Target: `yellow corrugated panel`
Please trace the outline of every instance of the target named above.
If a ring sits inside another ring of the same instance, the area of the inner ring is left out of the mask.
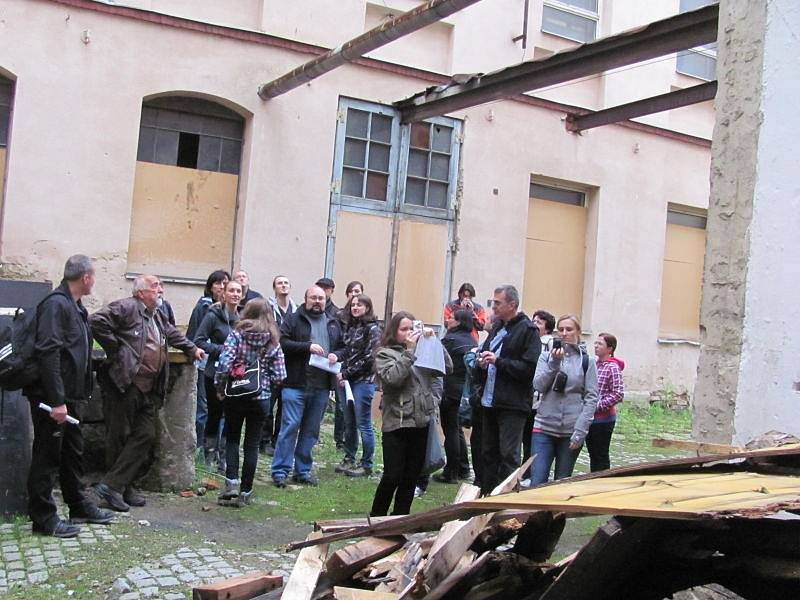
[[[692,473],[665,475],[610,477],[563,483],[496,497],[481,499],[467,504],[471,506],[489,506],[506,509],[535,509],[668,518],[694,518],[721,511],[763,509],[767,512],[774,512],[788,506],[800,506],[800,477],[756,474],[747,472],[719,473]]]

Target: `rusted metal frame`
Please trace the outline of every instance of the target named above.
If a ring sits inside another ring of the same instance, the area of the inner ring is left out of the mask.
[[[719,5],[713,4],[698,10],[677,15],[648,25],[637,30],[601,39],[542,59],[526,62],[482,76],[478,76],[463,84],[450,86],[442,90],[426,92],[394,104],[401,111],[401,122],[412,122],[501,99],[525,92],[569,81],[615,68],[640,62],[715,41],[717,35]]]
[[[717,81],[710,82],[628,103],[603,110],[580,115],[576,114],[569,114],[566,119],[565,126],[568,131],[579,133],[586,130],[642,116],[682,107],[714,99],[717,91]]]
[[[359,58],[365,54],[446,17],[481,0],[430,0],[424,4],[399,15],[338,47],[294,69],[288,73],[272,81],[262,84],[257,91],[259,96],[263,101],[276,97],[304,84],[352,60]]]

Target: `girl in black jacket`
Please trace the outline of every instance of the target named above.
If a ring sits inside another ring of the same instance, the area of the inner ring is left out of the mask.
[[[223,408],[214,384],[217,362],[223,349],[225,340],[238,319],[238,306],[242,293],[241,284],[234,280],[229,280],[225,286],[222,298],[223,302],[211,305],[199,326],[194,338],[195,344],[207,353],[207,362],[204,372],[204,386],[206,395],[208,414],[205,430],[205,452],[206,465],[215,460],[219,471],[224,474],[225,470],[224,453],[219,450],[224,447],[224,439],[218,447],[218,437]]]

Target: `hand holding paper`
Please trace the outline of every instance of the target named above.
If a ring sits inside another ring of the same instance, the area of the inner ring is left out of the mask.
[[[317,354],[310,354],[309,361],[309,365],[334,374],[338,374],[341,369],[341,363],[337,362],[333,363],[330,362],[328,356],[321,356]]]

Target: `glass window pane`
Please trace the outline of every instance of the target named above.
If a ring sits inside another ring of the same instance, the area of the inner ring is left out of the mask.
[[[430,124],[426,123],[413,123],[411,129],[411,146],[413,147],[426,149],[430,149]]]
[[[367,137],[369,113],[362,111],[350,108],[347,113],[346,128],[346,135],[351,136],[365,138]]]
[[[443,183],[439,183],[431,181],[428,186],[428,193],[427,206],[434,208],[447,209],[447,195],[448,185]]]
[[[357,197],[363,197],[363,186],[364,172],[359,170],[344,168],[341,190],[342,195]]]
[[[667,223],[702,229],[706,228],[707,221],[706,217],[698,215],[684,213],[668,210],[667,217]]]
[[[409,204],[424,206],[425,204],[425,193],[426,183],[425,181],[411,178],[407,178],[405,197],[405,202]]]
[[[680,0],[679,10],[681,13],[689,11],[693,11],[708,5],[714,2],[716,0]]]
[[[201,170],[218,171],[220,163],[221,141],[219,138],[207,136],[200,136],[199,143],[197,164],[197,168]]]
[[[214,119],[195,114],[185,113],[181,113],[181,123],[180,130],[184,132],[199,134],[203,132],[204,121],[210,120],[214,120]]]
[[[381,142],[390,143],[391,135],[391,128],[392,118],[378,114],[372,114],[372,120],[370,134],[370,139]]]
[[[180,130],[181,116],[182,113],[165,109],[158,109],[157,122],[158,127],[167,129]]]
[[[592,12],[597,12],[597,0],[559,0],[564,4]],[[714,0],[707,0],[712,1]]]
[[[433,125],[433,149],[440,152],[451,153],[451,144],[452,128],[440,125]]]
[[[241,157],[241,149],[242,145],[240,141],[223,139],[221,140],[222,146],[219,171],[238,175],[240,171]]]
[[[162,164],[173,165],[177,164],[178,145],[179,135],[178,131],[156,130],[156,141],[154,162]]]
[[[137,161],[155,162],[155,144],[156,130],[149,127],[141,127],[139,136],[137,154]],[[0,143],[4,142],[4,138],[0,138]],[[2,130],[2,122],[0,122],[0,130]]]
[[[376,170],[385,172],[389,172],[389,164],[390,146],[374,143],[370,143],[369,150],[369,168],[372,170]]]
[[[587,42],[595,39],[595,35],[597,22],[595,20],[578,15],[546,5],[543,7],[541,31],[556,35],[580,42]]]
[[[355,140],[347,138],[345,142],[344,156],[343,160],[345,165],[359,167],[365,167],[366,151],[367,143],[360,140]]]
[[[529,193],[531,198],[543,199],[578,206],[584,206],[585,202],[585,195],[583,192],[553,187],[535,183],[531,183]]]
[[[714,80],[716,75],[716,58],[690,50],[678,54],[676,70],[680,73],[709,81]]]
[[[242,123],[227,119],[209,117],[205,117],[202,124],[202,133],[217,136],[241,140],[243,127]]]
[[[370,199],[385,201],[387,196],[388,179],[388,175],[380,173],[368,172],[367,176],[366,197]]]
[[[443,155],[432,154],[431,159],[430,178],[445,181],[449,181],[449,171],[450,163],[449,156]]]
[[[425,178],[428,176],[427,169],[428,153],[423,151],[411,150],[409,154],[408,167],[408,174],[411,175]]]
[[[141,125],[150,125],[152,126],[156,125],[157,119],[158,110],[153,108],[147,107],[143,107],[141,115]]]

